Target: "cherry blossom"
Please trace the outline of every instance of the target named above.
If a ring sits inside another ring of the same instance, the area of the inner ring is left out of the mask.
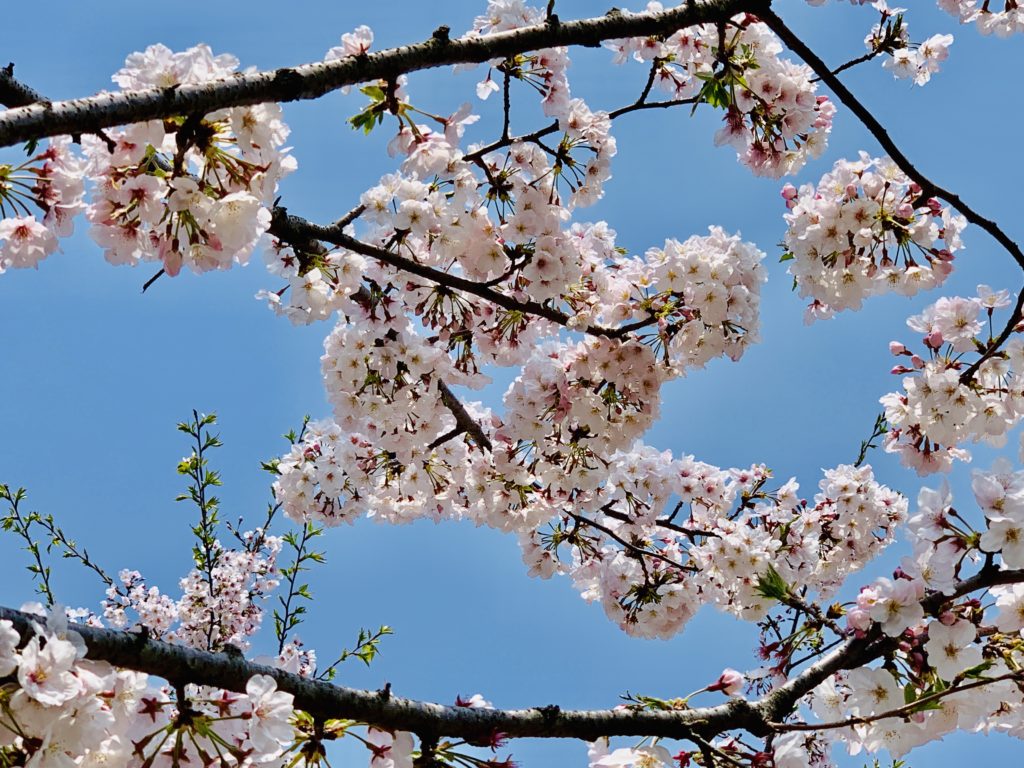
[[[326,764],[324,741],[350,736],[368,747],[370,768],[412,768],[434,751],[441,762],[496,766],[505,733],[490,735],[491,760],[460,755],[461,742],[433,740],[371,722],[316,718],[297,703],[304,689],[260,672],[232,690],[155,677],[92,660],[69,619],[140,631],[139,635],[241,660],[267,619],[266,598],[286,580],[291,600],[306,538],[268,533],[277,511],[304,534],[364,518],[395,524],[465,520],[515,535],[529,576],[562,576],[628,634],[671,638],[706,604],[760,626],[760,670],[725,669],[714,682],[681,699],[626,695],[625,711],[687,712],[698,694],[737,697],[708,711],[742,712],[768,740],[757,748],[727,729],[694,740],[700,761],[783,768],[829,766],[832,746],[895,757],[955,730],[1024,734],[1021,635],[1024,623],[1024,474],[1003,463],[973,474],[973,507],[955,508],[948,485],[919,491],[916,512],[864,462],[875,437],[923,476],[969,458],[967,441],[1001,445],[1024,411],[1024,345],[1017,316],[998,334],[993,318],[1011,305],[1009,292],[981,285],[973,297],[938,297],[906,323],[920,344],[891,343],[902,388],[881,398],[885,411],[856,463],[823,468],[804,498],[797,478],[776,478],[769,465],[717,466],[643,442],[661,411],[663,386],[724,357],[738,362],[759,339],[764,252],[715,224],[704,234],[663,234],[633,254],[607,222],[580,218],[603,195],[619,151],[614,120],[630,111],[681,104],[723,113],[713,142],[733,146],[741,163],[757,176],[790,176],[824,152],[837,108],[816,83],[830,73],[788,60],[763,11],[659,35],[605,41],[615,63],[641,62],[650,76],[639,99],[614,112],[596,108],[571,92],[569,49],[553,46],[488,61],[474,101],[432,113],[402,73],[363,85],[368,102],[349,123],[368,132],[386,124],[394,169],[360,195],[358,206],[329,227],[304,226],[277,205],[278,183],[294,167],[281,107],[270,102],[137,123],[26,148],[26,161],[0,165],[0,270],[35,266],[55,252],[82,210],[110,263],[151,263],[167,276],[243,265],[270,231],[263,257],[276,284],[258,297],[296,325],[330,320],[320,364],[330,415],[305,424],[283,455],[271,462],[274,498],[264,527],[219,536],[203,499],[194,564],[171,592],[128,568],[108,578],[101,613],[34,606],[25,636],[0,620],[0,675],[8,680],[0,710],[0,751],[29,767]],[[944,283],[972,211],[917,173],[895,150],[893,157],[840,160],[815,184],[785,185],[785,256],[811,319],[828,317],[890,291],[910,297]],[[201,85],[237,76],[240,62],[202,44],[180,53],[158,44],[129,56],[112,81],[123,90]],[[949,57],[951,34],[911,43],[900,9],[872,3],[882,17],[865,42],[895,76],[923,86]],[[589,765],[645,768],[691,764],[692,752],[673,754],[660,737],[614,748],[603,738],[589,747]],[[465,40],[532,27],[558,29],[558,18],[521,0],[490,0]],[[334,675],[275,612],[277,653],[259,660],[322,685]],[[999,36],[1024,28],[1017,4],[939,0],[943,10]],[[370,62],[374,31],[360,25],[325,54],[320,70]],[[908,539],[898,568],[847,593],[840,588],[895,540],[901,528]],[[547,126],[516,135],[507,110],[512,87],[534,92]],[[771,712],[740,694],[775,697],[810,673],[802,706]],[[497,719],[505,715],[479,694],[454,701],[460,716]],[[484,106],[501,111],[505,124],[497,141],[477,141]],[[178,467],[197,479],[202,447]],[[294,566],[279,563],[286,546],[296,550]],[[443,47],[448,34],[439,29],[430,45]],[[476,393],[502,379],[501,393]]]
[[[942,298],[908,321],[908,327],[922,334],[926,358],[913,353],[897,341],[889,348],[898,357],[908,357],[911,367],[899,365],[892,369],[893,374],[911,374],[903,379],[903,393],[892,393],[881,398],[887,420],[891,427],[886,438],[886,451],[899,453],[902,462],[923,474],[949,470],[954,459],[970,460],[970,452],[958,446],[967,441],[985,441],[998,447],[1005,443],[1007,433],[1018,421],[1022,412],[1016,371],[1021,369],[1023,345],[1019,339],[1012,339],[1000,356],[982,356],[976,364],[977,370],[970,382],[962,381],[965,366],[963,355],[976,352],[985,346],[979,337],[996,310],[1009,304],[1008,293],[995,294],[986,286],[979,286],[979,297],[970,299],[961,297]]]
[[[839,160],[816,186],[804,185],[798,190],[788,184],[782,193],[789,211],[785,216],[788,226],[784,241],[791,261],[789,268],[802,294],[831,311],[860,308],[865,297],[893,291],[909,296],[942,284],[951,271],[953,254],[962,247],[960,235],[967,221],[935,200],[921,201],[921,190],[888,159],[873,159],[863,153],[858,161]]]

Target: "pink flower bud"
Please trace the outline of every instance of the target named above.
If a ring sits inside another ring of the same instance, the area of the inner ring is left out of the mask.
[[[912,355],[911,360],[912,365],[916,369],[921,369],[925,367],[925,363],[923,359],[917,355]]]
[[[891,369],[890,373],[892,374],[899,375],[911,372],[914,370],[903,365],[896,365]]]
[[[850,628],[861,633],[865,632],[871,627],[872,623],[869,612],[860,608],[852,608],[847,613],[847,623]]]
[[[798,192],[796,188],[791,184],[786,184],[781,191],[781,195],[785,200],[789,201],[794,199],[798,196]]]
[[[907,348],[901,343],[897,341],[891,341],[889,344],[889,350],[891,354],[896,355],[902,355],[907,353]]]
[[[943,338],[940,331],[935,330],[926,335],[923,342],[931,349],[939,349],[943,343]]]
[[[715,683],[707,687],[707,691],[721,691],[730,696],[737,695],[742,688],[745,682],[745,678],[743,674],[731,668],[726,668]]]

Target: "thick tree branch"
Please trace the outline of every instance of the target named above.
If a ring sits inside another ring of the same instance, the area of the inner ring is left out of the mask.
[[[163,642],[134,633],[72,624],[68,627],[82,636],[88,648],[87,658],[108,662],[118,667],[142,671],[173,682],[185,682],[242,692],[249,678],[260,673],[275,678],[279,689],[294,694],[296,707],[320,718],[345,718],[371,723],[382,727],[463,738],[472,743],[488,743],[495,732],[514,737],[577,738],[591,741],[603,736],[655,736],[684,739],[694,732],[709,737],[735,727],[765,733],[764,725],[750,703],[737,699],[715,707],[676,711],[636,711],[624,708],[588,711],[561,711],[556,705],[519,710],[478,709],[446,706],[402,698],[383,691],[359,690],[308,679],[272,667],[251,663],[237,654],[215,653]],[[0,619],[10,620],[25,642],[33,635],[32,623],[40,619],[19,611],[0,607]]]
[[[636,36],[665,35],[696,24],[722,21],[744,11],[759,12],[767,7],[767,0],[703,0],[663,11],[630,15],[618,13],[580,20],[543,24],[485,36],[473,35],[453,40],[442,37],[366,55],[269,71],[246,73],[208,83],[107,93],[85,98],[23,106],[0,113],[0,146],[8,146],[31,139],[64,134],[81,134],[119,125],[261,103],[315,99],[344,86],[381,79],[391,79],[405,73],[459,63],[479,63],[528,51],[561,46],[598,46],[605,40]]]
[[[389,728],[463,738],[472,743],[487,743],[496,732],[512,737],[573,738],[591,741],[603,736],[653,736],[684,739],[708,739],[732,730],[744,730],[756,736],[765,736],[794,709],[799,699],[837,671],[856,668],[881,656],[897,640],[883,636],[877,627],[862,638],[853,638],[758,701],[735,699],[719,706],[671,711],[655,711],[618,708],[608,710],[562,711],[556,705],[519,710],[479,709],[446,706],[392,696],[389,688],[379,692],[354,689],[303,678],[276,668],[249,662],[237,654],[215,653],[152,639],[143,634],[72,624],[68,627],[81,635],[87,646],[87,658],[154,675],[175,683],[186,682],[241,692],[252,675],[265,674],[276,679],[279,689],[295,695],[295,707],[320,718],[349,718]],[[931,594],[921,602],[926,611],[935,612],[947,601],[996,585],[1024,582],[1024,570],[1002,570],[988,566],[959,584],[951,595]],[[0,606],[0,619],[10,620],[25,644],[33,634],[40,617]]]
[[[456,421],[458,433],[468,433],[478,445],[488,451],[492,450],[491,442],[478,423],[469,415],[464,406],[452,392],[446,383],[442,380],[438,380],[438,386],[443,404],[449,409]]]

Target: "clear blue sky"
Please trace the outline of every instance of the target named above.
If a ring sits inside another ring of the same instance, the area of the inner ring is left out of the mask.
[[[0,275],[0,481],[29,487],[31,508],[51,513],[108,569],[138,568],[170,594],[189,567],[189,507],[172,502],[182,485],[173,468],[188,448],[173,426],[195,409],[218,412],[225,446],[214,458],[224,474],[224,517],[258,519],[270,494],[258,462],[282,451],[280,435],[308,414],[328,414],[318,368],[325,325],[296,329],[253,299],[257,289],[276,286],[259,262],[227,273],[162,279],[144,296],[139,289],[152,272],[109,267],[87,237],[76,235],[38,269]],[[467,525],[384,527],[365,522],[329,532],[326,565],[311,577],[317,602],[301,635],[325,657],[352,640],[359,627],[388,623],[397,630],[371,669],[344,668],[340,682],[374,688],[389,680],[400,694],[445,701],[480,691],[498,706],[604,707],[626,691],[679,696],[712,680],[724,666],[753,668],[754,628],[706,611],[671,642],[631,640],[579,598],[567,580],[528,579],[513,538]],[[619,151],[604,201],[580,213],[582,220],[607,219],[632,253],[721,224],[766,250],[770,279],[763,296],[762,342],[738,364],[719,362],[665,388],[663,418],[647,436],[652,444],[727,467],[765,461],[781,480],[795,474],[810,497],[824,467],[852,461],[879,408],[877,398],[897,385],[885,346],[891,338],[911,339],[903,320],[937,297],[874,299],[865,311],[809,327],[802,325],[802,305],[777,259],[784,228],[778,182],[754,179],[711,139],[719,116],[703,110],[692,120],[685,111],[628,116],[614,125]],[[364,22],[374,27],[378,47],[420,40],[441,23],[463,32],[485,2],[389,0],[376,3],[181,1],[152,15],[138,1],[9,5],[4,11],[2,62],[15,61],[18,76],[54,100],[111,88],[110,78],[127,54],[159,41],[178,51],[202,41],[261,69],[316,60],[345,32]],[[945,69],[923,90],[895,81],[874,62],[846,77],[922,169],[1024,239],[1017,195],[1024,165],[1018,142],[1024,111],[1016,97],[1024,37],[1001,42],[960,27],[928,2],[916,2],[908,19],[913,40],[952,30],[957,39]],[[285,106],[300,169],[283,185],[283,202],[294,212],[322,222],[350,209],[362,190],[393,169],[383,132],[365,139],[344,124],[362,97],[333,95],[318,102]],[[860,53],[875,12],[842,4],[811,10],[800,0],[782,0],[776,7],[833,65]],[[635,99],[645,74],[638,66],[612,70],[608,52],[576,51],[572,87],[595,108],[614,108]],[[980,232],[970,229],[945,294],[970,295],[979,281],[1010,289],[1021,283],[1007,256]],[[1003,738],[959,737],[919,750],[912,765],[935,766],[1009,759],[1020,747]],[[453,78],[448,71],[412,77],[414,101],[442,114],[471,99],[475,74]],[[879,149],[842,108],[826,156],[801,172],[797,182],[816,180],[837,158]],[[512,753],[529,768],[586,764],[583,745],[518,742]],[[15,540],[3,537],[0,603],[16,606],[32,595]],[[57,596],[66,604],[96,607],[103,594],[79,569],[56,567]],[[870,456],[880,478],[914,498],[921,483],[885,454]],[[603,12],[607,4],[558,0],[563,19]],[[969,469],[960,466],[951,479],[962,503],[969,495]],[[996,453],[979,447],[975,465],[985,467]],[[871,573],[892,569],[894,553]],[[536,127],[522,118],[515,130]]]

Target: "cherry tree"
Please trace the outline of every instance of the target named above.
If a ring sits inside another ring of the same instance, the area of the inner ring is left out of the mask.
[[[0,79],[0,273],[36,266],[55,254],[74,229],[84,229],[110,264],[144,267],[143,291],[191,273],[232,270],[258,253],[270,271],[258,298],[285,323],[323,328],[322,376],[331,413],[295,426],[281,455],[266,462],[273,497],[263,517],[234,523],[219,509],[216,417],[196,411],[178,426],[191,447],[177,468],[196,513],[192,569],[167,593],[132,566],[109,572],[50,515],[33,511],[17,484],[0,485],[4,525],[28,554],[40,600],[0,611],[0,758],[5,766],[330,765],[336,740],[361,743],[371,766],[509,766],[519,737],[577,739],[590,766],[826,766],[843,751],[896,758],[954,731],[1024,734],[1024,473],[1005,461],[973,473],[973,499],[955,501],[941,476],[970,459],[971,443],[1003,444],[1024,413],[1024,294],[985,284],[968,296],[940,295],[967,239],[1024,269],[1024,252],[1000,224],[942,185],[843,81],[849,68],[879,67],[880,88],[893,77],[923,88],[947,66],[953,35],[914,36],[912,12],[862,2],[866,51],[849,62],[825,62],[766,0],[693,0],[574,19],[516,0],[489,0],[468,31],[439,27],[421,43],[378,50],[366,25],[346,33],[314,63],[261,72],[203,44],[178,52],[157,43],[127,56],[108,93],[52,102],[7,66]],[[567,579],[628,635],[675,637],[703,605],[756,625],[762,638],[754,656],[708,672],[706,686],[670,699],[638,694],[603,710],[499,709],[478,693],[444,705],[338,684],[334,673],[348,657],[372,661],[389,627],[365,631],[336,660],[302,644],[295,630],[311,605],[303,574],[322,559],[321,544],[364,517],[386,522],[465,520],[514,536],[530,576]],[[664,386],[723,357],[737,364],[759,339],[762,287],[770,276],[792,281],[810,324],[869,305],[883,294],[934,296],[890,345],[894,391],[878,393],[880,414],[849,462],[800,480],[776,478],[766,463],[726,468],[654,448],[644,437],[659,418]],[[719,226],[655,242],[638,255],[617,244],[614,222],[588,222],[585,209],[600,201],[616,167],[616,120],[649,109],[713,115],[719,127],[708,139],[753,175],[777,182],[780,245],[757,245]],[[364,99],[348,121],[358,132],[387,132],[393,169],[323,224],[290,209],[278,185],[297,168],[282,105],[352,88]],[[607,65],[636,71],[636,98],[619,106],[587,104],[570,89],[576,47],[602,48]],[[1009,36],[1024,32],[1024,11],[1016,2],[938,1],[963,34]],[[463,107],[448,115],[417,97],[408,75],[440,67],[471,68],[476,78]],[[70,558],[104,584],[98,606],[69,609],[57,602],[48,557]],[[810,180],[803,167],[828,153],[829,133],[839,120],[860,121],[875,143]],[[889,455],[923,478],[924,487],[897,490],[877,480],[868,457]],[[913,551],[894,572],[872,580],[859,573],[901,534]],[[505,370],[510,382],[497,409],[474,396]],[[484,114],[497,128],[487,141],[470,143],[465,136]]]

